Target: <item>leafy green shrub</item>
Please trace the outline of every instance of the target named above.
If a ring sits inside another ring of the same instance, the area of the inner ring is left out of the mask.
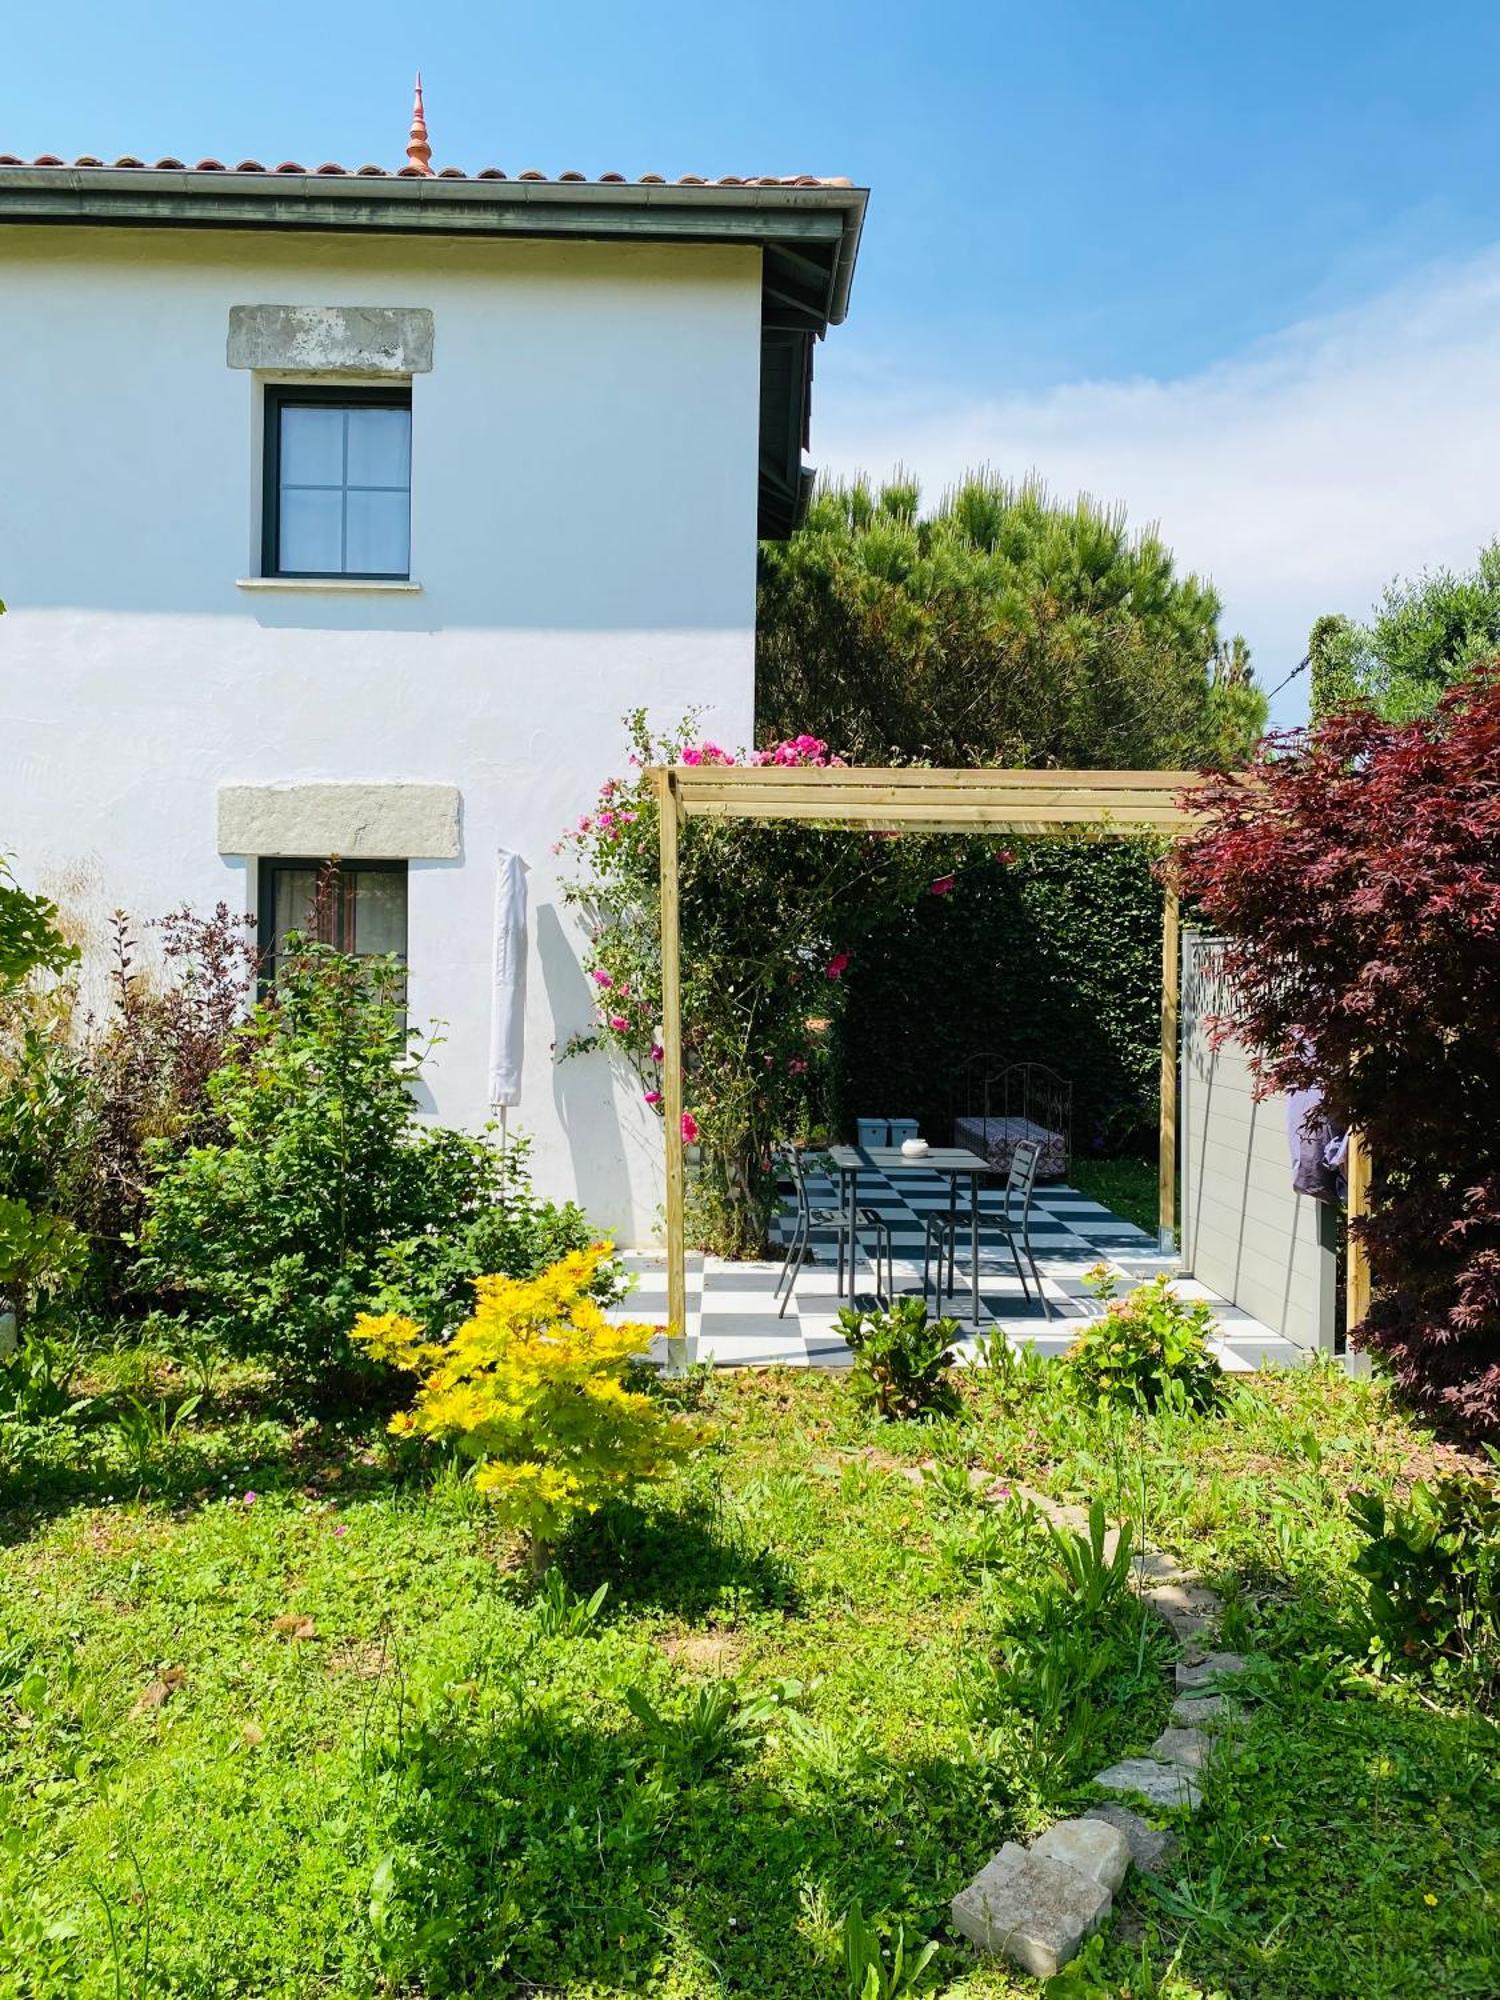
[[[77,958],[77,950],[62,937],[54,904],[19,889],[5,861],[0,857],[0,1311],[11,1307],[19,1320],[40,1301],[71,1289],[79,1280],[88,1249],[68,1220],[86,1151],[82,1141],[87,1093],[83,1068],[71,1036],[71,990],[55,983]]]
[[[329,947],[292,940],[275,988],[231,1039],[228,1060],[209,1077],[206,1094],[224,1135],[173,1156],[162,1146],[134,1280],[215,1334],[229,1351],[273,1355],[292,1376],[308,1382],[349,1370],[356,1359],[349,1333],[360,1311],[400,1312],[439,1336],[472,1304],[471,1279],[515,1264],[528,1276],[557,1244],[587,1236],[577,1210],[553,1210],[531,1198],[521,1150],[499,1151],[481,1137],[417,1123],[410,1093],[429,1049],[404,1023],[401,968],[394,958],[355,959]]]
[[[1500,1685],[1500,1496],[1490,1481],[1467,1473],[1415,1484],[1404,1503],[1373,1492],[1353,1493],[1348,1504],[1366,1540],[1354,1562],[1355,1572],[1365,1580],[1371,1649],[1381,1667],[1390,1670],[1461,1669],[1491,1686]]]
[[[503,1151],[484,1150],[485,1200],[476,1212],[458,1220],[452,1232],[411,1235],[382,1246],[377,1254],[379,1284],[374,1303],[375,1310],[401,1313],[418,1321],[433,1339],[449,1334],[472,1311],[476,1278],[497,1273],[521,1279],[535,1277],[570,1253],[588,1249],[598,1238],[582,1208],[572,1202],[558,1204],[535,1195],[527,1170],[530,1141],[519,1135],[509,1139]],[[622,1280],[613,1261],[602,1264],[595,1282],[596,1295],[607,1304],[620,1294]]]
[[[57,907],[45,897],[21,890],[6,860],[0,856],[0,992],[17,985],[39,970],[61,973],[77,959],[77,950],[60,933]]]
[[[1064,1357],[1071,1381],[1093,1400],[1119,1404],[1150,1412],[1165,1402],[1205,1412],[1214,1406],[1221,1392],[1222,1368],[1206,1344],[1214,1330],[1213,1312],[1205,1303],[1182,1301],[1164,1274],[1137,1288],[1123,1300],[1114,1298],[1116,1279],[1101,1265],[1090,1274],[1090,1289],[1107,1304],[1103,1315],[1086,1326]]]
[[[960,1406],[957,1393],[947,1373],[953,1364],[952,1347],[961,1334],[957,1322],[950,1318],[930,1319],[925,1301],[904,1297],[888,1308],[863,1311],[846,1307],[838,1313],[837,1326],[856,1358],[850,1379],[856,1397],[874,1406],[883,1418],[908,1418],[952,1414]]]
[[[77,1284],[87,1264],[87,1244],[81,1234],[66,1219],[31,1209],[25,1202],[0,1196],[0,1299],[11,1300],[19,1317],[41,1301],[64,1294]]]

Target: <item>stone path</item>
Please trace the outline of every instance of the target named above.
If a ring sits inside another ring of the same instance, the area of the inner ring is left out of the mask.
[[[1038,1978],[1052,1977],[1110,1919],[1114,1897],[1132,1864],[1154,1874],[1170,1860],[1177,1841],[1128,1805],[1102,1804],[1047,1829],[1026,1847],[1008,1841],[952,1902],[953,1925],[983,1951],[1002,1956]],[[1237,1654],[1207,1651],[1203,1642],[1224,1608],[1217,1596],[1159,1552],[1143,1549],[1132,1558],[1132,1583],[1140,1598],[1169,1624],[1186,1655],[1173,1671],[1177,1690],[1170,1721],[1145,1756],[1124,1759],[1096,1773],[1095,1785],[1165,1811],[1196,1811],[1202,1803],[1201,1776],[1223,1749],[1243,1706],[1227,1691],[1246,1665]],[[1025,1487],[1021,1495],[1058,1528],[1087,1533],[1086,1510],[1063,1506]],[[1107,1557],[1118,1551],[1118,1531],[1111,1531],[1104,1543]]]

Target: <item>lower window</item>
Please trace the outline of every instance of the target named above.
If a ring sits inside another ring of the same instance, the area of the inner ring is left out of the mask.
[[[293,931],[356,956],[395,955],[406,965],[408,865],[405,861],[326,861],[300,858],[260,860],[258,934],[263,952],[261,978],[263,988],[273,984],[285,953],[285,938]]]

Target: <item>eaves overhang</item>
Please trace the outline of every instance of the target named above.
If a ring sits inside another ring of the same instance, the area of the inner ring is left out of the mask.
[[[790,533],[805,504],[807,483],[800,455],[808,442],[812,343],[845,318],[868,195],[863,188],[805,177],[790,181],[686,182],[525,178],[279,169],[246,172],[221,168],[16,162],[0,164],[0,222],[60,225],[294,230],[312,232],[757,245],[763,252],[760,533],[771,538]]]

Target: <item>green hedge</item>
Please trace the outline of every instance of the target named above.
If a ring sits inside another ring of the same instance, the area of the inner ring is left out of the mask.
[[[930,894],[864,942],[849,969],[833,1064],[836,1122],[848,1131],[858,1115],[914,1115],[926,1137],[951,1139],[953,1073],[966,1057],[983,1050],[1048,1063],[1074,1085],[1074,1144],[1077,1154],[1155,1151],[1159,1101],[1161,890],[1150,871],[1159,849],[1143,840],[1052,838],[974,843],[949,894]]]

